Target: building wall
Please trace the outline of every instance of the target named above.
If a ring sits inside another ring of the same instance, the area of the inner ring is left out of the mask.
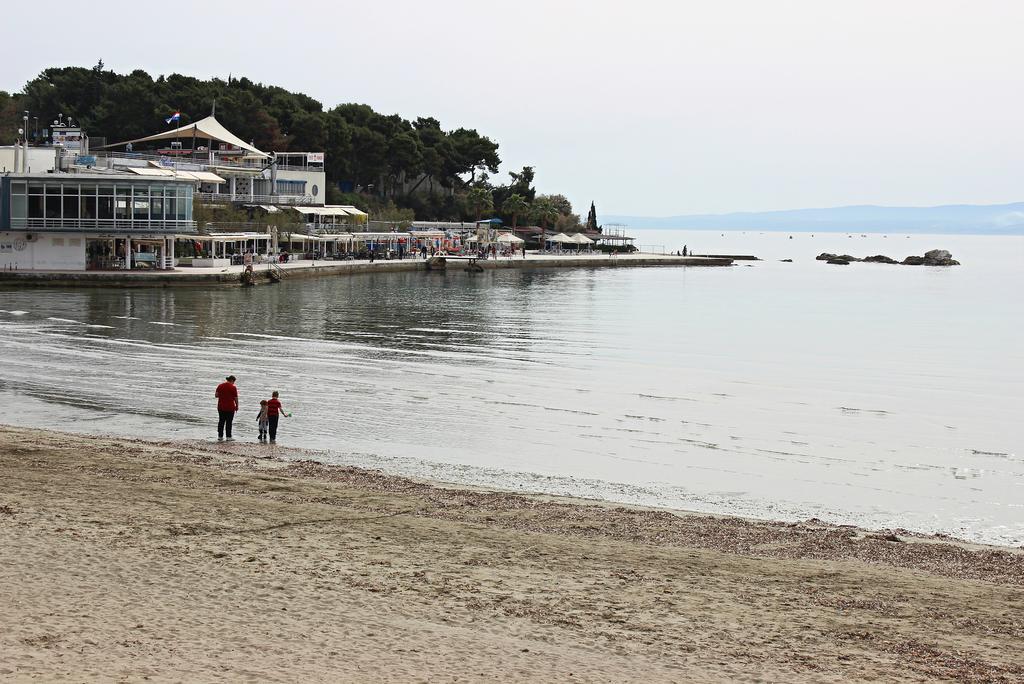
[[[321,205],[325,203],[325,192],[326,179],[324,171],[304,170],[279,170],[277,174],[278,179],[283,180],[301,180],[306,182],[306,194],[314,196],[315,203]],[[314,195],[314,185],[316,190]]]
[[[27,171],[33,173],[43,173],[55,169],[56,152],[54,148],[29,147],[28,156]],[[0,172],[14,172],[14,160],[15,156],[13,146],[0,147]],[[18,153],[20,162],[21,149]]]
[[[43,270],[84,271],[86,267],[86,240],[83,234],[14,231],[0,233],[0,270]]]

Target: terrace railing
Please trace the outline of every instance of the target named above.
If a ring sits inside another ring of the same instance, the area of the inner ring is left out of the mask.
[[[188,152],[178,155],[161,155],[152,151],[132,152],[100,151],[95,154],[97,160],[108,158],[123,160],[128,166],[133,161],[138,161],[140,166],[144,165],[148,162],[153,161],[167,168],[177,168],[184,171],[193,170],[205,170],[212,166],[216,166],[228,168],[233,167],[244,169],[261,169],[268,165],[266,160],[249,160],[243,161],[232,159],[215,157],[211,163],[207,151],[197,152],[194,160]],[[279,170],[312,171],[324,171],[323,167],[278,162],[277,166]]]
[[[240,202],[250,204],[258,204],[277,205],[281,204],[294,205],[308,205],[315,204],[316,200],[310,195],[291,195],[277,194],[273,195],[238,193],[232,194],[227,192],[215,193],[196,192],[195,196],[200,202],[209,203]]]
[[[161,233],[196,232],[196,222],[189,220],[105,219],[41,218],[11,218],[11,228],[15,230],[40,230],[64,232],[157,232]]]

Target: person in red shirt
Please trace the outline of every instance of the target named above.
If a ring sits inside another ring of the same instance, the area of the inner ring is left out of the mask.
[[[279,392],[275,390],[272,394],[272,399],[268,402],[267,406],[269,434],[269,443],[276,443],[276,435],[279,418],[282,414],[287,417],[290,415],[283,411],[282,405],[279,399]]]
[[[238,393],[234,383],[236,379],[232,374],[225,381],[217,386],[215,393],[218,403],[217,407],[219,416],[218,425],[218,441],[224,441],[225,437],[227,441],[234,441],[232,434],[232,426],[234,415],[238,408]]]

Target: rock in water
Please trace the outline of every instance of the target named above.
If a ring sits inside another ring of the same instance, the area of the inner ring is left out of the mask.
[[[837,258],[832,258],[827,260],[826,264],[845,265],[849,265],[850,261],[844,258],[840,258],[836,257]]]
[[[960,265],[958,261],[954,260],[950,252],[946,250],[930,250],[924,254],[924,264],[928,265],[943,266]]]
[[[946,250],[930,250],[923,256],[909,256],[901,263],[905,265],[916,265],[945,266],[960,265],[959,261],[953,260],[950,252]]]
[[[900,262],[890,257],[883,255],[875,255],[873,256],[866,257],[862,260],[865,262],[870,262],[892,264],[896,264]]]

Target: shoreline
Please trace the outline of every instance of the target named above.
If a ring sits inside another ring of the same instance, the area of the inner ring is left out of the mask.
[[[70,286],[85,287],[119,286],[124,287],[155,287],[242,286],[241,277],[244,267],[239,265],[220,268],[200,268],[182,267],[169,271],[0,271],[0,284],[52,287]],[[719,267],[732,265],[734,259],[727,257],[682,257],[671,255],[644,254],[607,256],[589,255],[585,256],[529,254],[527,258],[502,258],[475,262],[482,270],[549,268],[611,268],[634,267]],[[417,258],[391,261],[295,261],[279,265],[286,279],[332,276],[347,276],[368,273],[430,271],[427,261]],[[272,284],[268,275],[271,266],[261,264],[254,267],[256,285]],[[453,262],[446,270],[457,271],[468,270],[464,264]]]
[[[759,521],[446,486],[346,466],[250,457],[245,448],[205,443],[142,441],[0,426],[0,546],[11,551],[0,566],[0,603],[9,607],[0,631],[0,677],[85,681],[115,678],[290,681],[298,679],[448,679],[714,681],[746,679],[802,682],[859,679],[1011,682],[1024,677],[1024,656],[1017,647],[1024,636],[1024,555],[1005,549],[975,548],[935,538],[909,544],[840,526]]]

